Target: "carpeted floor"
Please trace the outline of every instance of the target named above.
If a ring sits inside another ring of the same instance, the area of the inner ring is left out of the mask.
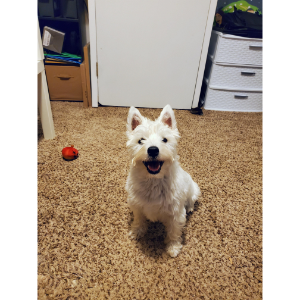
[[[170,258],[164,250],[163,240],[165,233],[163,225],[159,223],[152,223],[146,236],[139,241],[132,241],[127,237],[132,216],[127,205],[124,187],[129,165],[125,147],[126,139],[125,130],[128,108],[104,107],[84,109],[82,103],[62,102],[51,102],[56,135],[54,140],[44,140],[39,130],[38,150],[38,299],[231,299],[262,299],[262,114],[205,111],[202,117],[183,110],[176,110],[175,115],[181,135],[178,150],[182,167],[188,171],[201,188],[202,196],[193,213],[189,215],[184,234],[184,248],[177,258]],[[80,158],[69,162],[62,159],[60,150],[72,144],[79,150]],[[158,117],[161,109],[140,109],[141,113],[150,118]]]

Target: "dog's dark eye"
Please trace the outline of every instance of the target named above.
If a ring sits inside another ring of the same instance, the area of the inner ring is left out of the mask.
[[[167,141],[167,139],[165,138],[162,140],[165,144]]]
[[[137,142],[140,144],[142,144],[142,141],[146,139],[142,138]]]

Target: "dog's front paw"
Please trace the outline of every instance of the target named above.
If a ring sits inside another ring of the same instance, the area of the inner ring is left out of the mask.
[[[180,252],[182,248],[182,244],[178,241],[170,241],[167,245],[166,249],[168,254],[172,257],[176,257]]]
[[[129,237],[132,239],[138,239],[144,236],[147,230],[148,229],[143,227],[140,227],[136,228],[132,228],[129,233]]]

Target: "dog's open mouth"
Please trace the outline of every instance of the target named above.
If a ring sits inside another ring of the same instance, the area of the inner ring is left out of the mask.
[[[159,173],[164,162],[162,161],[155,160],[151,161],[145,161],[143,162],[146,167],[148,172],[151,174],[157,174]]]

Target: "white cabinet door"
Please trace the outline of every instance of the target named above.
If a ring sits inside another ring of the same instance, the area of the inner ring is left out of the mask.
[[[98,65],[98,102],[103,105],[147,107],[161,108],[168,104],[177,109],[190,109],[192,103],[197,79],[197,75],[208,15],[210,0],[100,0],[96,0],[96,50]]]

